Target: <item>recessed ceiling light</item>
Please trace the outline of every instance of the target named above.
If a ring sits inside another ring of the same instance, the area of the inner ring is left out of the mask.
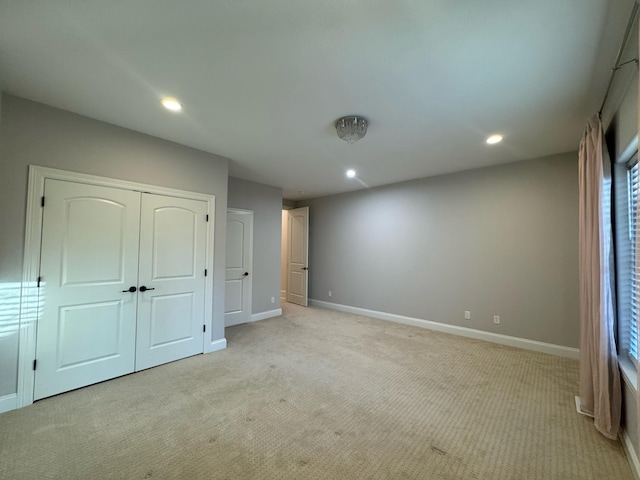
[[[489,144],[496,144],[502,141],[503,139],[502,135],[498,134],[494,134],[487,138],[486,143]]]
[[[182,110],[182,106],[180,102],[173,98],[166,98],[162,99],[162,105],[169,110],[176,112],[180,111]]]
[[[356,175],[356,171],[352,169],[350,169],[346,171],[346,176],[349,178],[354,178]]]

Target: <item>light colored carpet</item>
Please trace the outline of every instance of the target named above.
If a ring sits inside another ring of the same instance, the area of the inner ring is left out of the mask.
[[[40,401],[30,407],[0,415],[0,479],[440,479],[562,479],[633,480],[622,446],[599,435],[588,418],[575,413],[574,396],[577,391],[578,365],[575,361],[333,311],[284,304],[285,316],[227,329],[228,349],[208,355],[201,355]]]

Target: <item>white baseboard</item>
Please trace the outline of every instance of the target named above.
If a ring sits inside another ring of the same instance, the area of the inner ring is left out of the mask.
[[[375,318],[437,331],[486,341],[555,355],[573,359],[579,359],[579,349],[553,344],[499,334],[463,327],[393,314],[317,300],[309,299],[309,305],[350,313],[367,316]]]
[[[15,393],[0,397],[0,414],[8,411],[17,409],[17,394]]]
[[[640,463],[630,438],[626,431],[623,429],[620,434],[620,439],[622,444],[629,463],[631,469],[635,479],[640,480]]]
[[[282,310],[280,307],[279,309],[275,309],[270,311],[260,312],[261,313],[252,314],[251,319],[250,321],[253,322],[270,318],[280,316],[282,315]]]
[[[227,343],[226,338],[221,338],[223,339],[216,340],[211,342],[206,352],[204,353],[210,353],[224,349],[227,347]]]

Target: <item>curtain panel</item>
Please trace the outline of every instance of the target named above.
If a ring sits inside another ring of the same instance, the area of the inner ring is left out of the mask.
[[[604,142],[600,117],[596,115],[590,119],[580,143],[579,154],[579,265],[581,332],[580,353],[580,399],[583,412],[593,416],[595,428],[608,438],[616,439],[620,428],[621,408],[621,387],[614,333],[613,283],[613,257],[611,211],[611,166]]]

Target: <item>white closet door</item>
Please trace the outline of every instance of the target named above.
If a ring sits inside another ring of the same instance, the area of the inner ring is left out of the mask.
[[[309,207],[302,207],[288,211],[289,219],[288,265],[288,282],[287,301],[293,303],[304,306],[308,306],[308,241],[309,219]]]
[[[140,370],[203,352],[204,344],[204,295],[206,256],[206,222],[207,202],[148,194],[142,196],[140,242],[136,370]]]
[[[226,265],[225,296],[225,326],[232,326],[251,321],[252,288],[253,216],[253,211],[228,210],[227,217]]]
[[[43,213],[40,302],[42,307],[37,329],[37,363],[34,398],[38,399],[129,373],[134,370],[136,323],[136,294],[128,291],[129,287],[137,285],[139,212],[140,193],[122,190],[47,179],[45,183],[45,205]]]

